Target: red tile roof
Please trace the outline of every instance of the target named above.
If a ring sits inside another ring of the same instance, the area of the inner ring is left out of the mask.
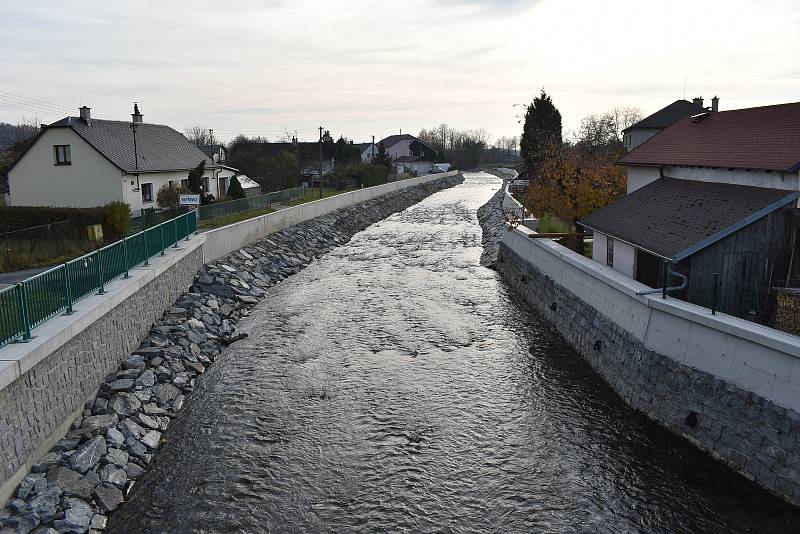
[[[800,102],[711,113],[696,118],[684,117],[651,138],[621,158],[617,163],[632,165],[679,165],[730,168],[761,169],[783,172],[796,172],[800,167]]]

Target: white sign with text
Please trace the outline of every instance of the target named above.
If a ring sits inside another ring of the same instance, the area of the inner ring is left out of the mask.
[[[179,204],[182,206],[200,206],[200,194],[179,194]]]

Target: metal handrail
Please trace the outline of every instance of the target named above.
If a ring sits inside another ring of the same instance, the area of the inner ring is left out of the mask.
[[[14,341],[26,342],[32,338],[31,330],[61,312],[72,313],[74,303],[96,292],[101,295],[110,281],[127,276],[130,269],[147,263],[150,257],[164,254],[165,248],[177,244],[182,239],[188,239],[191,234],[196,232],[196,213],[191,211],[127,237],[25,279],[13,286],[0,290],[0,347]],[[148,251],[147,232],[153,232],[155,228],[162,236],[157,250]],[[132,250],[128,243],[136,244],[140,237],[144,245]],[[164,232],[168,224],[173,224],[172,231]]]

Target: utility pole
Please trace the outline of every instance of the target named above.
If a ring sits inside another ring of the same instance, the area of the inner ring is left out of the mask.
[[[323,197],[322,172],[322,157],[323,153],[322,149],[323,133],[323,128],[321,125],[319,128],[320,137],[319,135],[319,166],[318,170],[319,174],[319,183],[320,199],[324,198]]]
[[[213,180],[219,192],[219,185],[217,181],[218,177],[218,173],[213,169],[214,161],[214,152],[213,133],[213,129],[209,128],[210,142],[211,152],[212,174]],[[225,195],[223,191],[219,196]],[[209,189],[211,188],[211,184],[209,182]]]
[[[372,135],[372,144],[370,148],[370,163],[374,163],[375,151],[375,135]]]

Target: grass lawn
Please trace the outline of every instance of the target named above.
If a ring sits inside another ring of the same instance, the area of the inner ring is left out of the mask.
[[[539,219],[539,233],[572,233],[572,227],[570,224],[556,216],[550,214],[546,214]]]
[[[309,188],[305,197],[303,198],[283,203],[284,206],[295,206],[304,203],[314,201],[320,199],[320,192],[318,187],[314,188]],[[322,198],[326,198],[355,190],[355,188],[349,188],[342,190],[337,190],[334,188],[327,188],[323,187],[323,194]]]
[[[262,209],[253,210],[201,222],[199,228],[204,229],[215,228],[228,225],[237,222],[253,218],[262,215],[274,212],[275,210],[271,208],[260,208]]]

